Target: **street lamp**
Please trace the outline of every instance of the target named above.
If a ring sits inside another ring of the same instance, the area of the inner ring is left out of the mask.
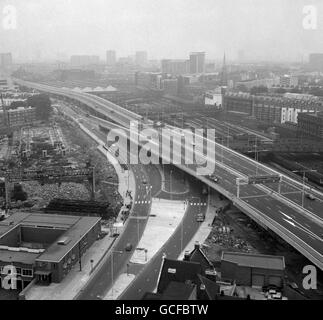
[[[317,172],[317,170],[311,169],[306,169],[304,170],[295,170],[291,172],[296,173],[303,173],[302,182],[303,180],[302,191],[302,200],[301,204],[303,208],[304,207],[304,203],[305,189],[305,181],[307,181],[308,180],[305,175],[306,175],[306,172]]]
[[[91,274],[93,271],[93,266],[94,260],[92,259],[90,260],[91,266]]]
[[[256,165],[256,177],[258,174],[258,157],[257,142],[257,135],[255,135],[255,146],[254,144],[255,148],[255,161],[257,162]]]
[[[127,276],[129,276],[129,270],[130,264],[128,262],[126,266],[127,266]]]
[[[222,134],[222,136],[221,151],[221,162],[223,163],[224,158],[223,153],[224,138]]]
[[[148,249],[146,249],[144,250],[145,254],[145,261],[149,260],[148,259],[148,256],[147,255]]]
[[[111,254],[111,271],[112,283],[112,287],[111,291],[112,295],[112,299],[113,301],[113,297],[114,283],[114,271],[113,273],[114,266],[114,262],[113,258],[115,253],[120,254],[124,253],[122,252],[124,251],[119,251],[115,250],[117,251],[112,251]]]
[[[173,170],[170,170],[170,200],[172,200],[172,176]]]

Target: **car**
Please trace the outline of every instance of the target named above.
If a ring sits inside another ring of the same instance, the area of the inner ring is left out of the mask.
[[[130,252],[131,251],[133,246],[132,245],[131,243],[127,243],[125,248],[125,252],[126,251]]]
[[[215,182],[218,182],[218,177],[213,174],[211,174],[210,173],[209,178]]]
[[[315,200],[316,198],[311,194],[307,194],[305,195],[306,197],[307,198],[311,200]]]

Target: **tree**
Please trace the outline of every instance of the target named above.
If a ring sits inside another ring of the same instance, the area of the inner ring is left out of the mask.
[[[24,101],[13,101],[10,106],[9,109],[16,109],[20,107],[24,107],[26,106],[26,102]]]
[[[51,101],[48,95],[46,94],[40,94],[38,95],[34,95],[28,98],[27,101],[28,106],[31,106],[36,108],[36,113],[37,117],[41,120],[48,120],[52,109],[51,105]]]

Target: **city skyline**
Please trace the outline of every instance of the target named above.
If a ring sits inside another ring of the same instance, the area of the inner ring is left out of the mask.
[[[161,2],[144,0],[137,2],[123,0],[115,4],[110,1],[96,0],[92,1],[58,0],[54,2],[47,1],[31,0],[26,3],[16,0],[9,0],[4,3],[15,6],[17,13],[17,26],[15,30],[0,29],[3,52],[12,52],[15,61],[34,60],[44,61],[59,59],[68,60],[70,56],[82,54],[97,55],[104,61],[107,50],[115,50],[118,57],[124,57],[139,51],[147,51],[149,59],[185,59],[190,51],[205,51],[209,60],[221,59],[225,51],[229,60],[236,60],[242,52],[245,60],[298,61],[306,61],[309,52],[323,52],[323,45],[319,40],[322,29],[323,3],[316,0],[310,3],[306,0],[271,1],[257,0],[224,1],[220,0],[215,1],[207,0],[200,1],[192,0],[165,1]],[[314,5],[317,11],[317,26],[315,30],[306,30],[303,25],[304,16],[303,10],[305,5]]]

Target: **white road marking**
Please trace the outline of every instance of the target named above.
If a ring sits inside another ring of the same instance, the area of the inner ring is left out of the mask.
[[[279,210],[279,212],[283,215],[288,219],[293,220],[290,216]]]

